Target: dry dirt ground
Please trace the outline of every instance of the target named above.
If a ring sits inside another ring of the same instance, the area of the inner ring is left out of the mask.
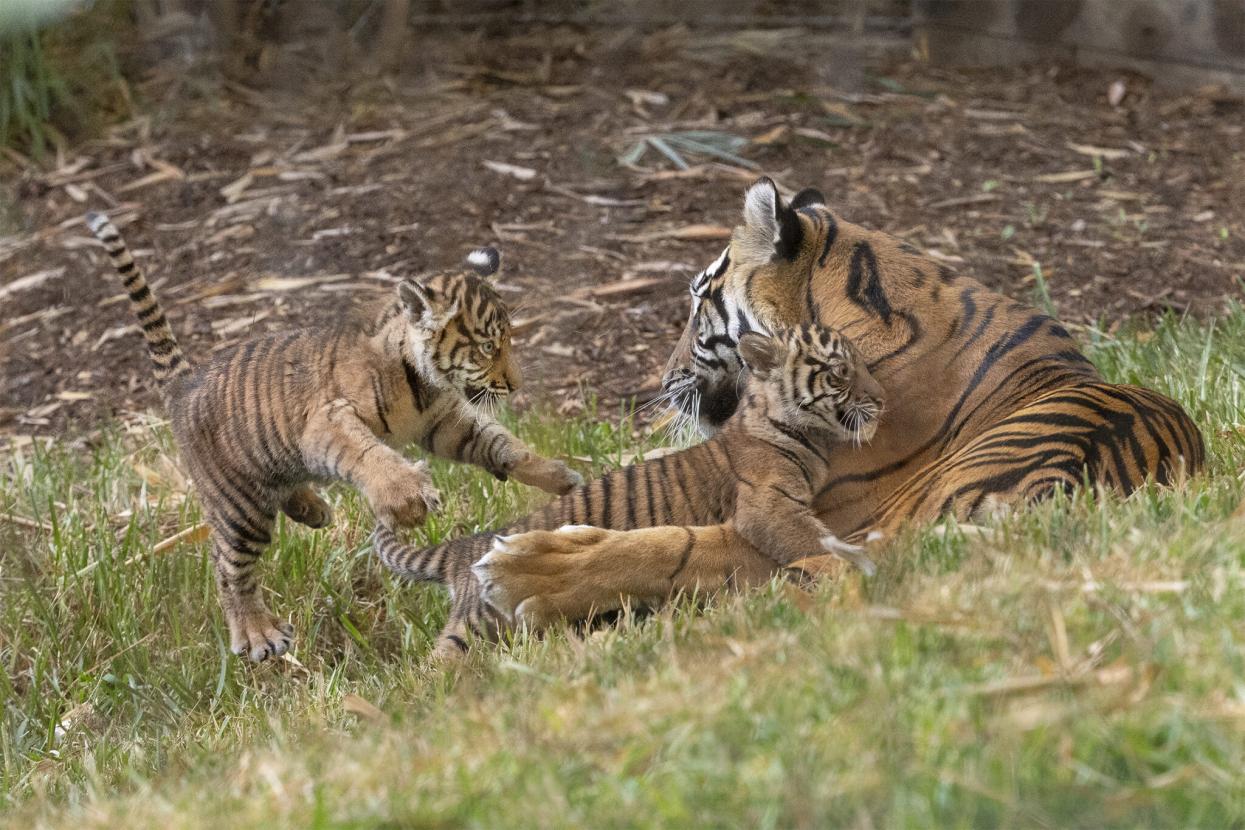
[[[498,244],[505,259],[504,280],[530,382],[518,405],[544,400],[567,412],[594,394],[609,411],[622,400],[650,397],[685,314],[687,279],[717,255],[749,181],[763,171],[791,190],[815,184],[846,219],[893,232],[1005,293],[1041,300],[1043,279],[1058,314],[1072,322],[1152,314],[1166,309],[1211,315],[1242,292],[1245,258],[1245,101],[1221,91],[1169,92],[1133,75],[1051,67],[973,72],[932,69],[863,45],[792,31],[697,35],[679,29],[645,34],[541,29],[499,36],[449,35],[421,40],[407,68],[394,79],[347,82],[321,75],[316,51],[289,51],[281,80],[261,87],[222,82],[209,67],[159,66],[135,86],[144,114],[42,166],[0,157],[0,249],[0,435],[81,434],[111,415],[140,411],[156,403],[144,357],[120,291],[79,221],[87,208],[110,209],[147,270],[192,358],[259,331],[311,323],[406,276],[454,264],[477,244]],[[684,152],[682,170],[653,144],[629,165],[619,160],[645,136],[708,130],[740,138],[735,159]]]

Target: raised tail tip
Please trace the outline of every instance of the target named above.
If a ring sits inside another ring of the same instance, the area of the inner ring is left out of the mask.
[[[96,211],[90,211],[85,214],[85,222],[92,232],[98,235],[109,223],[109,219],[106,214]]]

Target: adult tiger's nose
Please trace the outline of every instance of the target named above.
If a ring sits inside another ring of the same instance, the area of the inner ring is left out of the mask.
[[[686,368],[679,367],[666,372],[663,376],[661,382],[662,390],[667,392],[684,387],[692,380],[693,376],[692,372]]]

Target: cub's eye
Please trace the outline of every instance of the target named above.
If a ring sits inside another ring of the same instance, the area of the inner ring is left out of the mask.
[[[481,354],[486,357],[492,357],[496,350],[496,347],[494,343],[490,341],[486,341],[479,344],[477,347]]]
[[[828,371],[831,378],[838,382],[846,381],[849,376],[848,368],[843,362],[837,361],[833,361],[828,366]]]

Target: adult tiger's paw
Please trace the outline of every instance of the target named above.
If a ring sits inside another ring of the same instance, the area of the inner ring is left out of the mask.
[[[593,613],[618,608],[621,603],[621,595],[610,591],[601,566],[603,553],[616,532],[588,526],[568,525],[554,531],[535,531],[496,538],[493,547],[471,568],[479,582],[482,599],[505,618],[533,629],[545,628],[563,619],[574,620],[586,618]]]

